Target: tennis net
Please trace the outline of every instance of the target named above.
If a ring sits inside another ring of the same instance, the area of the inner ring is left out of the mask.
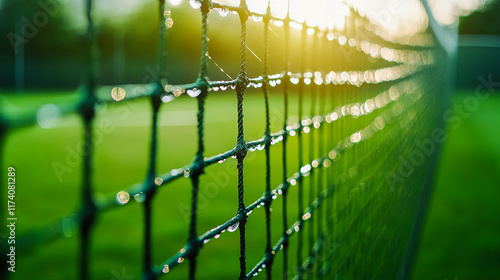
[[[291,7],[300,1],[289,1],[284,5],[286,12],[281,17],[272,11],[273,1],[265,2],[264,9],[251,9],[245,0],[236,5],[206,0],[190,2],[191,6],[201,12],[201,50],[198,80],[188,84],[170,84],[165,76],[130,93],[121,86],[107,88],[108,97],[97,96],[95,30],[92,13],[93,0],[87,0],[87,69],[82,98],[73,104],[57,105],[61,113],[79,113],[84,123],[84,144],[81,208],[74,213],[63,217],[55,224],[28,237],[30,246],[43,246],[45,241],[65,236],[63,229],[68,218],[78,225],[80,240],[80,279],[89,279],[91,254],[89,250],[94,222],[104,211],[129,204],[130,197],[141,197],[144,212],[143,259],[142,279],[155,279],[174,270],[187,259],[189,268],[188,277],[194,280],[201,264],[197,262],[199,253],[209,241],[227,232],[239,231],[239,279],[251,279],[264,271],[268,279],[277,274],[286,279],[370,279],[406,278],[413,254],[434,171],[437,154],[444,132],[439,117],[446,103],[446,55],[429,28],[424,28],[411,36],[392,36],[371,23],[355,3],[342,4],[350,11],[343,21],[344,29],[294,18]],[[148,173],[144,181],[105,199],[96,200],[92,189],[93,123],[96,113],[96,104],[102,102],[125,102],[136,98],[148,98],[151,102],[152,119]],[[187,241],[176,254],[161,263],[153,263],[152,199],[167,185],[184,177],[191,181],[191,200]],[[197,147],[193,162],[162,174],[157,171],[159,113],[163,103],[175,102],[183,94],[197,100]],[[206,167],[232,159],[237,160],[237,211],[233,217],[205,232],[198,232],[198,205],[200,182],[208,171]],[[235,79],[210,81],[208,68],[210,61],[214,62],[208,48],[209,14],[216,11],[223,15],[234,13],[240,20],[240,37],[238,74]],[[206,99],[223,92],[235,95],[237,100],[237,133],[234,148],[217,155],[205,155],[205,127]],[[246,155],[260,151],[265,154],[265,181],[262,197],[245,205],[245,192],[249,180],[244,177]],[[265,132],[260,139],[245,139],[244,124],[252,120],[252,114],[243,115],[245,94],[263,93],[265,111]],[[251,78],[247,73],[247,56],[254,53],[247,45],[247,25],[251,19],[262,26],[263,53],[261,75]],[[171,12],[164,1],[160,0],[158,14],[160,18],[158,64],[159,73],[165,73],[165,59],[163,50],[169,42],[165,35],[172,25]],[[37,113],[20,116],[0,115],[1,140],[12,130],[36,123]],[[269,73],[270,49],[281,47],[272,45],[269,38],[275,29],[281,32],[283,65],[278,73]],[[271,131],[270,94],[281,96],[283,104],[280,131]],[[246,229],[253,210],[264,211],[265,229],[262,236],[248,236]],[[328,1],[314,1],[294,9],[312,7],[313,17],[326,12],[326,18],[334,18],[335,7]],[[271,205],[281,198],[280,239],[271,240]],[[261,239],[263,254],[257,263],[247,263],[247,238]],[[291,98],[297,99],[297,116],[289,115]],[[281,163],[283,173],[272,172],[271,161]],[[271,150],[279,146],[282,152],[279,159],[271,156]],[[282,178],[279,186],[271,186],[271,175]]]

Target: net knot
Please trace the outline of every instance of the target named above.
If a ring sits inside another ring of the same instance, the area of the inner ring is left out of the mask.
[[[239,74],[237,78],[237,82],[236,89],[238,93],[242,93],[247,86],[248,86],[249,82],[249,80],[247,76],[246,77],[246,73],[243,72]]]
[[[161,85],[157,83],[155,83],[154,86],[153,94],[151,96],[152,107],[154,112],[158,112],[161,104],[162,104],[161,97],[162,92],[163,94],[163,89]]]
[[[244,141],[239,141],[236,146],[236,155],[238,159],[244,159],[246,156],[248,151],[248,147],[246,142]]]

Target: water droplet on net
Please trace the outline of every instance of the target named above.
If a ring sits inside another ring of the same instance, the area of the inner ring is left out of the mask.
[[[233,232],[237,230],[239,225],[239,222],[237,222],[229,226],[227,230],[230,232]]]
[[[62,114],[60,110],[56,105],[52,104],[47,104],[43,106],[37,111],[37,121],[41,128],[48,129],[53,127],[57,125],[61,118]]]
[[[252,20],[255,22],[259,22],[263,20],[263,18],[259,16],[255,15],[252,15]]]
[[[183,257],[179,257],[177,261],[178,263],[182,263],[184,260],[184,258]]]
[[[124,99],[126,95],[126,91],[122,88],[118,87],[114,87],[111,91],[111,95],[114,100],[116,101],[120,101]]]
[[[164,273],[168,273],[169,271],[169,266],[168,265],[164,265],[162,272]]]
[[[218,13],[219,11],[220,16],[225,17],[229,14],[229,10],[225,9],[218,9]]]
[[[138,202],[141,203],[145,201],[146,197],[146,195],[142,192],[139,193],[134,195],[134,199]]]
[[[201,94],[201,90],[196,88],[192,88],[194,89],[189,89],[185,92],[191,97],[196,97]]]
[[[71,237],[77,234],[78,232],[78,223],[72,218],[66,218],[62,220],[61,225],[61,229],[65,237]]]
[[[216,239],[218,239],[220,236],[220,234],[217,234],[213,237]]]
[[[163,103],[167,103],[173,100],[174,100],[175,97],[172,95],[164,95],[161,99]]]
[[[199,9],[201,6],[201,2],[194,0],[189,0],[189,3],[193,9]]]
[[[163,179],[160,177],[156,177],[154,181],[157,186],[159,186],[163,183]]]
[[[127,192],[123,191],[121,191],[117,193],[116,200],[119,204],[125,204],[130,200],[130,196]]]
[[[165,21],[165,25],[167,28],[171,28],[173,26],[174,22],[172,18],[167,18]]]

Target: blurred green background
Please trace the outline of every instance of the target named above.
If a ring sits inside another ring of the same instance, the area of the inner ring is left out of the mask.
[[[449,128],[448,140],[444,145],[412,279],[500,279],[500,141],[500,94],[500,87],[496,86],[490,96],[455,129]],[[75,88],[81,80],[83,43],[82,7],[75,4],[74,9],[60,10],[37,35],[25,45],[25,74],[21,85],[17,84],[14,69],[15,60],[9,40],[0,40],[0,83],[2,112],[18,112],[27,111],[47,102],[56,103],[74,100],[75,93],[64,89]],[[56,128],[45,130],[38,127],[22,129],[9,135],[2,158],[2,167],[20,158],[24,159],[18,177],[34,188],[19,189],[19,197],[27,198],[24,206],[18,208],[18,216],[26,217],[19,226],[20,234],[54,221],[62,212],[69,213],[79,202],[78,189],[69,187],[79,185],[80,170],[75,168],[58,179],[52,168],[53,161],[64,162],[68,151],[78,146],[81,132],[80,121],[76,115],[70,115]],[[153,81],[157,41],[156,18],[150,14],[156,9],[156,2],[148,1],[140,9],[110,20],[98,13],[100,61],[100,80],[102,84],[140,83]],[[95,170],[97,195],[108,195],[142,180],[146,172],[147,157],[142,153],[129,153],[131,148],[146,152],[149,136],[149,124],[137,120],[149,118],[146,101],[141,100],[126,106],[104,105],[99,109],[116,124],[112,138],[105,137],[97,148]],[[463,104],[466,98],[474,94],[481,82],[478,77],[500,82],[500,46],[498,36],[500,32],[500,1],[495,1],[483,10],[461,19],[459,27],[460,39],[456,89],[452,104]],[[125,275],[138,279],[142,252],[141,237],[142,218],[139,203],[115,210],[101,216],[93,234],[101,238],[93,247],[93,262],[100,264],[94,274],[112,279]],[[195,103],[186,98],[180,98],[165,111],[164,125],[169,127],[169,132],[162,130],[160,152],[168,150],[175,162],[160,157],[158,170],[171,170],[191,161],[195,150],[194,115]],[[199,18],[198,12],[191,9],[175,9],[173,14],[174,24],[190,28],[170,30],[169,39],[180,43],[168,45],[168,53],[183,54],[168,57],[168,75],[172,83],[189,82],[196,78],[199,53],[199,22],[192,22],[192,18]],[[19,266],[28,268],[32,262],[44,267],[43,274],[48,279],[60,279],[61,275],[74,275],[77,263],[77,237],[57,241],[29,252],[28,257],[19,260]],[[162,204],[158,206],[163,212],[154,217],[154,224],[169,221],[168,229],[158,225],[154,243],[171,245],[154,250],[155,264],[174,254],[185,240],[186,222],[182,206],[177,208]],[[225,242],[210,242],[199,256],[206,269],[199,272],[200,279],[217,272],[222,279],[237,275],[238,267],[233,248],[238,246],[238,235],[224,234]],[[233,77],[238,73],[233,61],[238,59],[238,28],[229,28],[227,33],[213,34],[210,49],[215,61]],[[37,11],[36,2],[27,0],[3,0],[0,7],[0,34],[4,35],[16,29],[16,21]],[[237,206],[229,203],[236,197],[235,187],[221,189],[217,196],[200,201],[207,210],[200,213],[200,219],[208,225],[219,224],[232,216],[214,216],[209,213]],[[207,143],[215,143],[218,126],[223,125],[235,131],[235,110],[218,110],[216,115],[207,115]],[[160,192],[155,201],[189,206],[189,198],[186,181],[178,181],[169,186],[169,192]],[[235,109],[235,99],[222,95],[209,100],[207,106]],[[263,117],[262,99],[249,95],[245,109]],[[233,147],[233,138],[207,146],[207,154],[215,154]],[[262,254],[262,243],[249,241],[249,263],[254,264]],[[37,190],[38,176],[42,176],[50,182],[68,187]],[[246,128],[251,139],[262,136],[262,126],[258,120]],[[209,168],[211,174],[221,174],[211,180],[226,180],[224,165]],[[249,163],[248,169],[263,172],[263,156]],[[262,188],[248,189],[247,199],[251,202],[262,194]],[[16,279],[29,279],[33,277],[33,270],[20,269]],[[263,228],[249,224],[249,235],[263,234]],[[260,72],[258,61],[250,55],[250,71]],[[171,272],[182,278],[188,269],[186,264]],[[215,65],[210,64],[214,78],[226,78]],[[275,96],[270,103],[280,113],[281,99]],[[280,224],[273,224],[273,241],[279,237]],[[261,45],[250,40],[249,45],[260,56]],[[35,174],[23,179],[23,170],[35,170]],[[42,258],[41,249],[52,252],[50,258]],[[235,177],[227,177],[227,186],[234,186]],[[16,94],[15,86],[19,86],[26,95]],[[214,17],[214,29],[223,25]],[[279,158],[280,150],[274,148],[273,157]],[[279,184],[278,176],[274,176],[272,186]],[[273,132],[279,128],[279,123],[273,123]],[[218,259],[210,257],[211,252],[217,252]],[[59,94],[48,93],[56,87]],[[174,125],[180,121],[187,126]],[[185,144],[181,147],[177,146],[180,140]],[[132,137],[128,126],[133,126]],[[263,211],[252,214],[263,216]]]

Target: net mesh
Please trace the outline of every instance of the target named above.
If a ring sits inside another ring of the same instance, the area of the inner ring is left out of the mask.
[[[92,20],[92,0],[87,0],[87,70],[84,93],[77,103],[57,106],[64,113],[79,112],[84,124],[84,151],[81,202],[79,210],[68,216],[78,223],[80,235],[80,279],[89,279],[90,245],[93,225],[101,213],[115,207],[123,207],[131,196],[144,195],[143,279],[153,279],[172,270],[188,259],[189,279],[196,277],[198,255],[204,244],[226,232],[239,231],[239,279],[251,279],[263,272],[269,279],[278,272],[286,279],[378,279],[405,278],[415,249],[421,216],[424,211],[437,153],[440,123],[438,116],[444,102],[445,61],[442,49],[436,44],[430,31],[407,38],[387,39],[351,6],[351,23],[345,32],[338,32],[291,19],[288,14],[283,18],[273,16],[269,3],[265,13],[250,12],[244,0],[237,7],[207,0],[192,3],[201,13],[201,55],[198,79],[191,84],[169,84],[164,76],[129,95],[122,87],[112,88],[110,97],[96,97],[94,28]],[[148,173],[144,181],[105,200],[94,200],[92,187],[93,123],[96,103],[132,100],[136,98],[150,98],[152,117]],[[161,174],[157,170],[158,122],[161,105],[185,94],[197,100],[197,148],[192,164]],[[172,182],[184,177],[191,181],[191,201],[187,243],[174,255],[160,264],[152,262],[152,204],[156,193]],[[198,203],[200,184],[207,167],[231,158],[237,160],[237,211],[231,219],[203,233],[198,232]],[[216,10],[238,14],[240,25],[239,71],[235,79],[211,81],[208,74],[208,65],[212,59],[208,49],[208,16]],[[218,92],[231,92],[237,97],[237,134],[234,148],[214,156],[205,155],[205,100]],[[264,150],[265,156],[265,183],[262,196],[251,203],[245,204],[244,162],[248,154]],[[259,139],[245,139],[244,123],[252,120],[252,114],[243,115],[244,95],[250,91],[263,93],[265,108],[265,134]],[[265,212],[265,229],[261,236],[264,253],[257,263],[247,263],[247,222],[253,210]],[[262,25],[263,52],[261,76],[249,77],[247,67],[248,52],[257,57],[247,45],[247,24],[250,18]],[[270,34],[275,28],[283,31],[283,66],[279,73],[269,73]],[[172,25],[164,1],[160,1],[160,14],[158,67],[159,73],[164,73],[164,55],[166,26]],[[2,140],[10,130],[36,123],[36,113],[18,117],[1,115]],[[271,131],[269,93],[281,96],[284,109],[280,131]],[[63,218],[42,234],[29,236],[31,246],[39,246],[47,240],[62,236]],[[282,199],[280,239],[271,239],[271,210],[275,199]],[[297,120],[292,121],[289,111],[290,98],[297,99]],[[281,163],[283,170],[281,174],[271,172],[271,161]],[[271,156],[271,149],[281,145],[282,155],[280,159]],[[282,178],[278,186],[271,185],[271,176]],[[279,254],[281,259],[279,269],[274,261]],[[353,71],[348,67],[364,67]],[[345,50],[354,53],[346,57]],[[298,143],[290,145],[293,137]]]

